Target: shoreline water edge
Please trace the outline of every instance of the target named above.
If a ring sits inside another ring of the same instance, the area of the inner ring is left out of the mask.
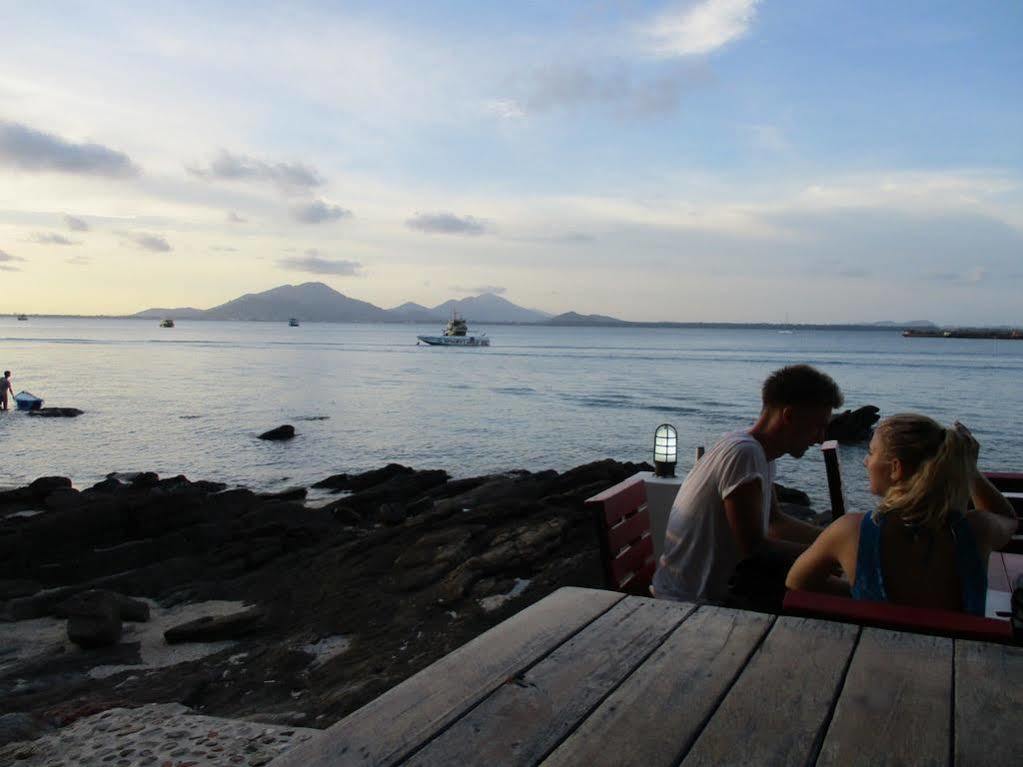
[[[417,471],[394,463],[362,474],[332,475],[312,487],[336,496],[320,506],[306,505],[306,487],[270,494],[151,473],[114,476],[78,491],[66,477],[41,477],[25,487],[0,492],[0,627],[6,638],[0,660],[0,763],[19,755],[19,764],[50,764],[55,739],[80,719],[77,741],[90,742],[80,728],[106,723],[94,737],[109,738],[113,720],[129,735],[138,731],[131,714],[102,712],[143,707],[137,715],[154,718],[153,707],[179,719],[188,713],[201,730],[209,716],[266,724],[275,754],[308,730],[323,729],[482,632],[562,586],[603,587],[597,541],[585,499],[650,466],[604,459],[566,471],[515,471],[454,480],[442,470]],[[132,745],[125,764],[163,763],[157,735],[144,746]],[[220,740],[193,744],[201,765],[223,752],[227,729]],[[247,751],[235,742],[234,763],[266,764],[267,749]],[[236,728],[242,738],[254,737],[248,728]]]

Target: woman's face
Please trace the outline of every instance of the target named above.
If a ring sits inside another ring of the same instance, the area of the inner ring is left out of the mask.
[[[870,442],[867,455],[864,460],[864,464],[867,470],[871,493],[880,496],[884,496],[893,483],[893,467],[892,460],[888,457],[879,431],[876,430]]]

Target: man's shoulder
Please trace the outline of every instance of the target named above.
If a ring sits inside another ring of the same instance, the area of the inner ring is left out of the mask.
[[[763,448],[757,440],[748,431],[736,431],[724,435],[714,447],[715,452],[719,453],[722,457],[743,454],[749,454],[759,456],[765,456]]]

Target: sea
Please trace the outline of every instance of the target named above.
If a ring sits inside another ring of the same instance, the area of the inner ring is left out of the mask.
[[[564,470],[596,460],[651,461],[655,427],[668,422],[679,430],[679,475],[691,468],[697,446],[711,446],[722,433],[751,425],[758,413],[760,383],[772,370],[791,363],[810,363],[833,375],[845,394],[847,407],[875,404],[883,414],[918,411],[947,423],[959,418],[980,440],[983,469],[1023,470],[1023,341],[905,338],[897,331],[742,328],[557,327],[497,325],[474,328],[490,335],[489,348],[447,348],[416,345],[417,334],[437,334],[434,325],[232,322],[178,321],[175,328],[160,328],[156,320],[31,317],[28,321],[0,317],[0,369],[12,369],[14,389],[43,397],[47,406],[77,407],[85,412],[77,418],[35,418],[13,411],[0,414],[0,487],[20,486],[42,475],[63,475],[84,489],[112,472],[152,471],[274,491],[396,462],[420,469],[444,469],[455,478],[515,470]],[[811,449],[803,458],[778,460],[778,481],[805,490],[817,508],[828,508],[824,463],[819,450]],[[872,509],[864,467],[865,445],[842,446],[841,459],[850,509]],[[287,442],[262,442],[259,433],[285,423],[294,425],[298,436]]]

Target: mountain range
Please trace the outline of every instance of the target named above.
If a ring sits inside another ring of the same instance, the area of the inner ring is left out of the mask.
[[[553,318],[551,314],[522,307],[490,292],[458,300],[453,299],[431,308],[410,302],[391,309],[384,309],[367,302],[349,297],[318,281],[296,285],[284,285],[259,293],[247,294],[206,310],[189,307],[147,309],[131,316],[139,318],[163,318],[217,320],[243,320],[284,322],[292,317],[311,322],[446,322],[456,312],[474,323],[543,323]]]

